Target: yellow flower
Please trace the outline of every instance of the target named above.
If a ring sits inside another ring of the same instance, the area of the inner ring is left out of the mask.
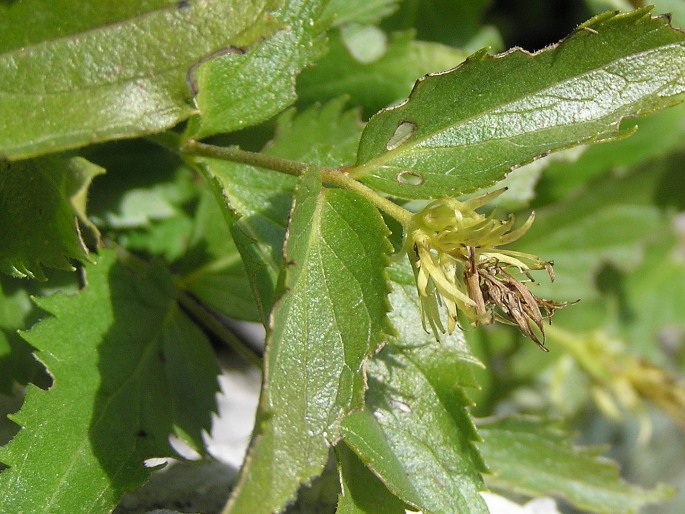
[[[501,220],[481,214],[475,210],[501,194],[504,189],[462,202],[452,199],[436,200],[413,216],[405,240],[405,246],[416,277],[424,327],[428,324],[436,338],[446,331],[440,317],[440,306],[445,306],[448,321],[447,332],[452,333],[458,322],[458,312],[462,312],[472,325],[489,324],[496,320],[517,325],[523,334],[535,341],[545,352],[543,320],[550,317],[556,309],[566,305],[537,297],[531,293],[524,283],[533,281],[529,271],[545,269],[553,281],[552,263],[533,255],[499,248],[518,239],[528,231],[534,220],[534,213],[520,228],[514,229],[514,216]]]

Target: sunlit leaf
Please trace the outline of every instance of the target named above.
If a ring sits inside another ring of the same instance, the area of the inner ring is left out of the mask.
[[[138,136],[167,129],[193,114],[187,77],[191,65],[232,44],[254,42],[267,33],[267,28],[258,28],[273,3],[269,0],[200,0],[183,2],[158,2],[155,9],[145,4],[135,11],[127,1],[125,8],[93,17],[93,25],[67,22],[66,36],[45,27],[40,32],[46,39],[37,40],[18,34],[14,38],[20,46],[0,53],[0,79],[3,89],[0,95],[0,156],[23,158],[53,151],[81,146],[97,141]],[[47,12],[48,22],[40,26],[61,25],[64,17],[88,20],[78,4],[70,2],[68,10],[54,8]],[[34,30],[32,23],[21,23],[11,28],[11,33]],[[43,2],[31,2],[30,17],[43,8]]]
[[[245,165],[212,159],[203,159],[201,166],[208,177],[230,225],[233,235],[250,274],[254,292],[265,325],[275,298],[276,283],[283,261],[282,249],[292,196],[296,181],[294,177]],[[334,167],[353,161],[361,130],[356,111],[342,111],[346,100],[338,99],[323,106],[315,106],[297,115],[293,109],[280,116],[276,138],[265,150],[265,154],[325,166]]]
[[[322,18],[326,0],[284,0],[284,6],[273,14],[283,26],[281,30],[244,54],[228,53],[198,66],[193,75],[198,91],[195,101],[201,115],[194,119],[189,130],[191,136],[198,139],[222,132],[229,132],[265,121],[292,104],[296,100],[295,81],[297,74],[323,52],[322,34],[325,29]]]
[[[590,181],[613,171],[627,169],[641,165],[679,149],[685,149],[685,103],[672,108],[637,120],[628,120],[622,124],[627,128],[637,125],[638,129],[631,137],[598,145],[591,145],[585,148],[577,159],[572,159],[567,161],[559,160],[550,164],[537,188],[538,206],[562,199],[566,195]],[[509,176],[516,176],[516,171]]]
[[[356,167],[350,170],[351,175],[380,190],[400,197],[421,198],[456,196],[492,185],[511,169],[553,151],[579,144],[620,137],[619,124],[623,118],[668,107],[682,100],[685,89],[685,33],[671,29],[666,18],[649,16],[648,8],[624,14],[608,13],[585,23],[558,45],[535,54],[529,54],[519,49],[492,57],[480,51],[455,70],[420,79],[406,103],[383,111],[370,120],[362,136]]]
[[[321,473],[328,459],[330,446],[340,439],[342,416],[363,405],[365,361],[376,349],[387,326],[386,278],[384,269],[389,248],[385,226],[376,209],[352,193],[337,189],[322,189],[318,173],[312,172],[303,177],[295,197],[286,246],[285,294],[275,307],[265,356],[263,386],[255,434],[233,497],[228,506],[228,512],[271,512],[280,510],[292,499],[299,487]]]

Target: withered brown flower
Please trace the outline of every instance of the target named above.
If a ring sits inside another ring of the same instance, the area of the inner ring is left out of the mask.
[[[544,320],[550,318],[555,310],[567,304],[536,297],[525,284],[534,282],[529,271],[545,269],[553,282],[552,263],[533,255],[499,248],[520,238],[530,227],[534,219],[533,213],[520,228],[514,229],[514,216],[502,221],[482,214],[474,210],[501,194],[502,190],[462,202],[450,198],[433,202],[414,216],[406,237],[405,244],[416,278],[425,330],[427,322],[437,339],[445,330],[440,317],[440,306],[446,307],[448,324],[447,332],[453,332],[458,322],[458,313],[462,312],[472,325],[487,324],[498,321],[515,325],[542,349],[548,351],[544,344]]]

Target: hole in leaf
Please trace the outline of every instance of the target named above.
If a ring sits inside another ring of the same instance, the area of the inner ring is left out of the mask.
[[[404,185],[419,186],[423,184],[425,180],[422,174],[416,171],[410,170],[406,170],[401,172],[397,175],[396,179],[398,183]]]
[[[398,147],[409,139],[415,132],[417,128],[417,125],[408,121],[404,121],[399,124],[393,135],[389,140],[386,146],[388,151],[392,150]]]

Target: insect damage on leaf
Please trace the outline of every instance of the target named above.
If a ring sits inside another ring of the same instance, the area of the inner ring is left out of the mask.
[[[546,270],[552,282],[554,278],[552,263],[533,255],[499,248],[518,239],[528,231],[534,219],[533,213],[520,228],[512,229],[515,221],[513,214],[504,220],[481,214],[475,210],[502,193],[504,189],[462,202],[452,199],[437,200],[415,215],[406,236],[405,245],[416,279],[424,326],[428,323],[436,339],[445,331],[440,315],[440,306],[445,305],[448,317],[447,332],[452,333],[457,325],[460,310],[473,326],[499,321],[516,325],[524,335],[533,340],[542,350],[546,351],[543,320],[551,318],[557,308],[564,307],[567,303],[548,300],[535,296],[525,284],[533,281],[530,270]]]
[[[390,151],[398,147],[407,141],[415,133],[417,129],[417,125],[415,123],[408,121],[404,121],[399,124],[392,137],[391,137],[386,145],[387,150]]]

